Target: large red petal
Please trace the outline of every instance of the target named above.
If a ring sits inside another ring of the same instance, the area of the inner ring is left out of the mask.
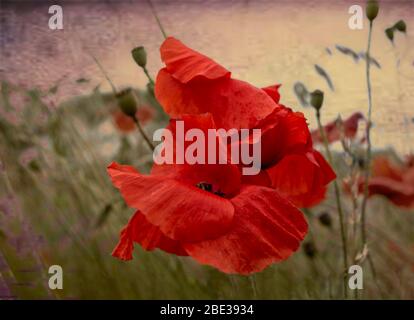
[[[202,264],[207,264],[227,273],[248,274],[261,271],[270,264],[286,259],[297,249],[307,232],[307,224],[302,213],[279,195],[276,191],[268,188],[256,186],[246,186],[239,195],[232,200],[235,207],[235,213],[233,226],[229,232],[222,236],[215,239],[196,243],[186,244],[184,246],[189,255]]]
[[[301,154],[291,154],[286,156],[275,165],[266,170],[272,182],[272,186],[281,194],[289,198],[295,205],[304,206],[314,205],[323,199],[326,190],[325,186],[337,176],[335,174],[330,166],[318,151],[314,150]]]
[[[278,85],[274,85],[262,88],[276,103],[279,103],[280,99],[280,96],[279,89],[281,85],[282,84],[276,84]]]
[[[303,114],[299,112],[295,112],[281,105],[272,112],[272,113],[259,123],[259,127],[262,131],[262,163],[265,168],[275,163],[288,153],[295,152],[302,152],[308,149],[312,146],[310,134],[306,120]]]
[[[181,245],[181,243],[164,235],[157,226],[152,225],[143,214],[137,211],[123,229],[121,233],[119,242],[111,255],[123,260],[132,260],[133,243],[135,242],[140,244],[146,251],[151,251],[157,248],[170,253],[182,256],[188,255]]]
[[[138,209],[145,215],[149,222],[159,227],[164,234],[172,239],[189,242],[202,240],[216,237],[226,232],[230,226],[234,215],[234,208],[230,201],[214,194],[175,180],[156,175],[145,176],[140,174],[132,167],[112,163],[108,168],[108,172],[112,179],[113,184],[120,190],[125,200],[129,206]]]
[[[310,208],[317,205],[322,201],[325,199],[327,188],[326,186],[322,186],[318,188],[309,192],[297,195],[289,196],[289,200],[297,206],[297,207],[302,208]]]
[[[267,187],[271,187],[271,181],[269,177],[267,172],[265,170],[261,170],[257,175],[242,175],[242,183],[245,184],[262,186]]]
[[[210,112],[213,116],[215,122],[218,128],[230,129],[251,128],[256,127],[258,123],[272,112],[278,105],[264,91],[249,84],[243,81],[225,78],[212,81],[195,80],[187,84],[183,84],[177,80],[164,68],[158,74],[155,89],[155,93],[158,100],[168,114],[174,118],[179,118],[184,114],[196,114]]]
[[[204,146],[201,151],[197,147],[197,152],[191,152],[197,154],[197,159],[202,161],[196,163],[208,163],[210,155],[213,159],[213,163],[219,163],[220,156],[221,158],[229,160],[228,163],[230,163],[230,157],[227,157],[227,141],[220,141],[221,139],[216,130],[216,126],[213,118],[210,113],[201,113],[203,114],[191,115],[185,114],[179,119],[171,119],[169,125],[164,129],[171,133],[173,139],[168,139],[163,141],[164,149],[173,151],[174,155],[178,155],[181,162],[176,160],[175,163],[187,163],[187,159],[184,155],[185,151],[193,144]],[[198,135],[197,137],[191,136],[187,138],[188,133],[195,133],[196,130],[201,135],[201,139]],[[162,152],[162,154],[158,154],[157,157],[164,156],[165,152]],[[157,164],[162,162],[156,161]]]
[[[152,173],[158,176],[165,176],[166,178],[178,180],[189,185],[195,185],[199,183],[207,183],[212,185],[213,189],[212,191],[221,193],[225,198],[229,198],[238,193],[241,185],[241,175],[237,166],[229,164],[224,165],[218,164],[199,164],[189,165],[185,164],[181,165],[171,164],[173,165],[154,165],[152,169]]]
[[[336,178],[336,175],[329,163],[326,160],[318,150],[313,149],[311,153],[314,157],[318,165],[319,169],[319,171],[318,171],[321,176],[322,183],[326,185],[327,184],[332,181]]]
[[[211,59],[187,47],[180,41],[172,37],[168,37],[163,43],[160,48],[161,58],[165,64],[168,71],[173,77],[183,83],[186,83],[197,77],[201,77],[212,80],[224,77],[230,77],[231,73],[223,67],[215,62]]]

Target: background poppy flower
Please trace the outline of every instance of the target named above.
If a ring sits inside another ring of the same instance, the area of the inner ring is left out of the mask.
[[[356,135],[358,130],[358,126],[360,121],[365,120],[365,118],[363,114],[359,112],[355,112],[348,118],[340,123],[336,120],[329,123],[324,126],[324,128],[328,142],[331,143],[341,140],[342,131],[345,138],[354,139]],[[312,139],[314,143],[323,143],[323,140],[320,134],[319,128],[312,131]]]
[[[406,162],[399,165],[393,164],[388,158],[380,156],[373,160],[372,174],[368,186],[370,195],[380,195],[384,196],[397,206],[408,208],[414,208],[414,168],[411,164],[410,158],[408,158]],[[361,180],[360,185],[360,190],[362,193],[363,187],[363,183]]]
[[[112,112],[112,116],[114,123],[116,127],[120,132],[127,133],[134,131],[136,127],[134,121],[129,116],[125,115],[122,111],[118,110]]]
[[[118,130],[124,133],[128,133],[134,131],[136,128],[134,121],[128,116],[120,110],[117,110],[112,113],[113,120],[115,125]],[[136,116],[142,125],[144,125],[154,118],[155,110],[148,106],[144,105],[139,107],[137,111]]]

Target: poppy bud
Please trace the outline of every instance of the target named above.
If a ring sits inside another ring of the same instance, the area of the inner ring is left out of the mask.
[[[147,56],[145,48],[142,46],[134,48],[131,52],[132,54],[132,56],[135,61],[140,67],[145,68],[146,66],[147,60]]]
[[[394,28],[401,32],[406,32],[406,24],[403,20],[399,20],[394,26]]]
[[[131,89],[129,88],[118,93],[116,96],[120,108],[124,114],[131,117],[135,117],[135,115],[137,111],[137,104]]]
[[[387,28],[385,31],[387,38],[392,42],[393,42],[394,36],[394,29],[392,28]]]
[[[306,255],[308,257],[312,259],[314,258],[317,253],[317,249],[313,241],[308,241],[303,244],[303,248]]]
[[[315,90],[309,95],[311,95],[310,102],[313,107],[317,110],[318,110],[322,107],[324,98],[324,93],[320,90]]]
[[[379,6],[378,1],[374,0],[370,0],[367,2],[366,11],[366,15],[369,20],[372,21],[377,17],[379,10]]]
[[[328,227],[329,229],[332,225],[332,220],[331,215],[327,212],[322,212],[319,216],[319,221],[322,225]]]

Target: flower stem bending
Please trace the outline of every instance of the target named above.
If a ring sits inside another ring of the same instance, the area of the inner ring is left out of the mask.
[[[142,137],[143,137],[147,144],[149,148],[150,148],[153,152],[155,148],[154,146],[151,142],[150,140],[144,131],[139,121],[136,116],[132,117],[132,118],[138,129]]]

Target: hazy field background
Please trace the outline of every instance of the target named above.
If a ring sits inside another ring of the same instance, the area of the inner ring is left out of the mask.
[[[341,271],[339,226],[332,195],[323,204],[306,212],[311,229],[304,246],[288,261],[275,265],[252,277],[229,276],[195,263],[188,258],[178,258],[158,251],[147,253],[136,246],[135,259],[127,264],[110,256],[120,230],[132,213],[112,186],[106,173],[106,166],[113,160],[134,165],[144,171],[149,171],[152,155],[136,131],[126,135],[115,128],[111,114],[117,107],[108,85],[92,58],[97,57],[117,87],[131,86],[137,89],[143,103],[158,110],[144,129],[149,133],[164,125],[166,120],[145,88],[147,80],[129,55],[133,47],[144,44],[148,53],[148,69],[153,78],[161,65],[158,49],[163,39],[146,1],[63,1],[64,29],[56,32],[48,29],[48,2],[11,1],[1,3],[0,29],[0,75],[1,79],[0,116],[0,298],[117,299],[198,299],[249,298],[280,299],[341,298]],[[364,61],[355,62],[335,49],[336,43],[358,51],[366,50],[367,26],[362,30],[349,30],[348,25],[348,8],[359,1],[170,1],[153,1],[167,32],[226,66],[237,77],[260,87],[281,82],[282,103],[304,112],[312,129],[317,127],[312,110],[301,107],[293,92],[293,84],[299,80],[312,90],[318,88],[325,90],[324,121],[332,120],[340,113],[344,118],[356,111],[366,112],[367,106]],[[414,41],[412,32],[414,1],[383,1],[373,34],[372,54],[382,68],[372,67],[373,99],[373,144],[376,151],[397,159],[414,150]],[[371,254],[376,267],[376,277],[367,269],[360,298],[414,299],[414,210],[400,210],[379,196],[370,200],[368,216]],[[62,265],[64,272],[64,290],[51,291],[47,289],[48,267],[54,264]],[[384,35],[384,29],[403,18],[408,24],[407,36],[397,34],[393,46]],[[346,175],[347,163],[336,145],[335,167],[341,179]],[[321,66],[330,74],[335,90],[331,91],[324,80],[314,70],[315,63]],[[322,224],[318,217],[326,211],[332,219],[331,227]],[[351,211],[352,203],[343,195],[347,213]],[[352,225],[350,213],[346,219]]]

